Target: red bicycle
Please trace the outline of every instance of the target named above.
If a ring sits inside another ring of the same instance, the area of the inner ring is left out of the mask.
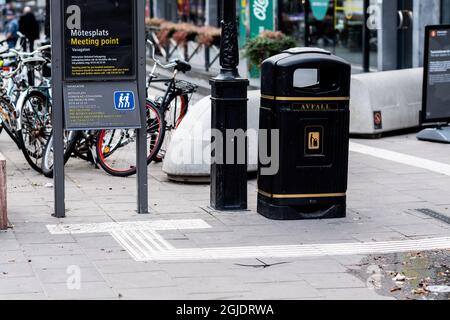
[[[164,95],[153,100],[147,99],[147,132],[148,154],[147,159],[148,165],[153,161],[159,162],[163,160],[172,138],[174,132],[179,126],[185,117],[189,109],[189,104],[193,95],[199,87],[186,81],[176,79],[179,72],[187,72],[191,70],[190,64],[184,61],[179,60],[175,60],[165,65],[155,58],[155,49],[153,43],[148,41],[151,51],[151,58],[155,63],[149,76],[148,85],[149,89],[153,83],[164,83],[166,88]],[[136,173],[135,157],[137,144],[137,130],[131,129],[121,129],[119,130],[103,130],[99,131],[96,141],[96,150],[98,162],[105,171],[114,176],[125,177],[133,175]],[[161,78],[155,73],[158,67],[165,69],[173,69],[173,75],[169,78]]]

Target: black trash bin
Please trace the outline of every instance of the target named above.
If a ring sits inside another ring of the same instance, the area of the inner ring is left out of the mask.
[[[350,113],[349,109],[351,72],[351,67],[349,63],[325,50],[310,48],[294,48],[266,60],[262,65],[260,129],[266,129],[270,138],[270,130],[279,130],[279,169],[275,175],[265,175],[263,170],[272,165],[263,164],[260,156],[258,186],[258,212],[268,218],[280,220],[309,219],[342,218],[346,216],[346,197],[348,177],[349,131]],[[272,143],[278,143],[260,134],[260,144],[269,142],[268,151],[272,148]]]

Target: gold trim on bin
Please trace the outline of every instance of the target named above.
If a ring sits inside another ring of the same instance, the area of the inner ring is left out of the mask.
[[[314,194],[287,194],[283,195],[279,194],[271,194],[261,190],[258,190],[258,193],[266,197],[276,199],[299,199],[316,198],[320,198],[341,197],[346,197],[346,193],[334,193]]]
[[[349,101],[351,97],[284,97],[280,97],[265,95],[261,95],[261,99],[280,101],[300,101],[298,102],[305,101]]]

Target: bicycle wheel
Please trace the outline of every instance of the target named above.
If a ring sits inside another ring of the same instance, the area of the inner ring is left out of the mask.
[[[21,111],[21,129],[17,133],[17,137],[23,153],[26,160],[35,171],[42,173],[42,164],[43,154],[48,141],[50,139],[52,127],[51,124],[51,105],[47,96],[39,91],[33,91],[25,98],[23,107]]]
[[[42,173],[48,178],[53,178],[54,153],[53,141],[54,137],[52,131],[51,137],[48,141],[43,155],[42,166]],[[64,136],[64,163],[66,164],[70,158],[76,143],[80,136],[80,132],[70,131],[65,131]]]
[[[115,129],[113,130],[103,130],[99,132],[97,139],[97,156],[100,165],[108,174],[119,177],[127,177],[136,174],[137,135],[138,131],[134,129]],[[148,149],[147,156],[147,163],[149,165],[159,150],[164,139],[164,128],[162,115],[159,108],[152,101],[147,101],[147,145]]]
[[[165,126],[166,130],[164,140],[158,153],[155,157],[155,162],[162,162],[164,158],[171,143],[172,138],[176,130],[179,126],[183,120],[187,113],[188,109],[189,101],[189,96],[183,95],[174,99],[171,103],[169,107],[166,111],[164,117],[166,125]]]
[[[96,164],[96,143],[95,141],[97,137],[97,131],[84,131],[80,136],[75,145],[73,149],[73,156],[87,162],[91,163]]]

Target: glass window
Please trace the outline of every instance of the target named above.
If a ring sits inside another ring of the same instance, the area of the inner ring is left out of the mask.
[[[177,0],[178,10],[178,17],[179,21],[185,22],[189,22],[198,25],[204,25],[206,20],[205,10],[206,6],[206,0]]]
[[[279,0],[279,27],[282,32],[291,36],[298,40],[299,45],[304,45],[305,27],[305,18],[303,0]]]
[[[361,64],[362,49],[363,43],[364,13],[363,0],[348,0],[342,1],[334,1],[334,14],[333,12],[334,19],[335,39],[336,41],[335,46],[335,50],[337,54],[342,56],[353,64]]]
[[[357,70],[362,64],[363,48],[364,6],[364,0],[279,0],[279,26],[281,31],[296,38],[300,46],[305,45],[305,33],[306,28],[305,17],[308,17],[309,33],[309,42],[310,46],[320,47],[328,50],[344,58],[354,65]],[[372,67],[377,67],[377,30],[370,31],[370,39],[371,63]],[[308,11],[306,15],[304,10],[306,1],[308,1]],[[371,0],[371,5],[377,5],[377,0]]]

